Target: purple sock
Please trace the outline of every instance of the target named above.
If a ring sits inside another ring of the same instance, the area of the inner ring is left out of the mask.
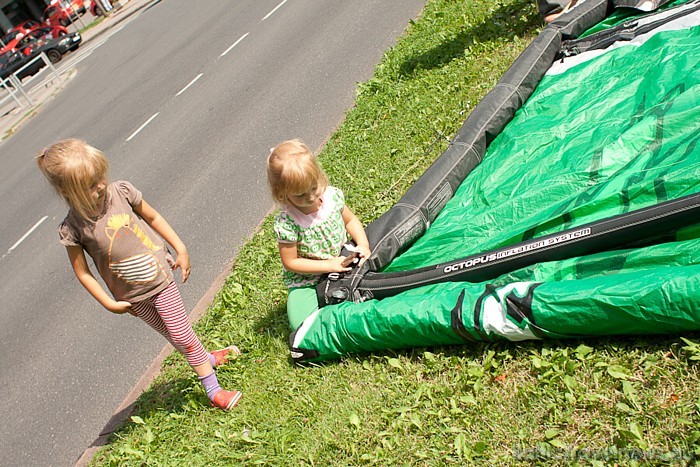
[[[213,396],[217,393],[222,390],[218,382],[215,372],[213,372],[207,376],[199,377],[200,381],[205,389],[206,393],[210,400],[212,400]]]
[[[215,368],[217,367],[216,362],[216,360],[213,354],[212,353],[208,353],[208,357],[211,364],[213,368]]]

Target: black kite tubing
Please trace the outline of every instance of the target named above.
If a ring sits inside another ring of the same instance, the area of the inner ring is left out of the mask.
[[[382,299],[416,287],[445,282],[480,282],[493,279],[501,275],[533,264],[564,259],[651,242],[661,236],[674,232],[682,227],[695,224],[700,214],[700,193],[680,198],[527,241],[469,256],[461,259],[409,271],[382,273],[360,270],[345,275],[331,274],[316,287],[320,307],[345,301],[361,302],[370,299]]]

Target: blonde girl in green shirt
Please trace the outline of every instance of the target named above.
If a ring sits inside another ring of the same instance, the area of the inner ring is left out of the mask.
[[[306,145],[298,139],[293,139],[281,143],[272,149],[267,162],[267,176],[273,198],[282,207],[275,220],[274,228],[277,238],[280,256],[284,270],[283,281],[289,289],[287,308],[290,325],[294,330],[317,308],[315,286],[325,273],[350,271],[352,263],[359,257],[359,267],[370,255],[369,243],[363,227],[358,218],[345,204],[342,191],[328,184],[327,178],[314,156]],[[357,253],[350,256],[340,256],[341,250],[347,239],[349,233],[357,246]]]

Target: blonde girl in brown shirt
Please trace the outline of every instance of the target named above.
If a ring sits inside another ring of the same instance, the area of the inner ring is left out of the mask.
[[[142,198],[142,193],[127,181],[118,181],[110,184],[107,180],[108,162],[103,152],[78,139],[67,139],[56,143],[44,150],[37,158],[38,167],[54,189],[69,205],[69,212],[59,229],[60,242],[66,247],[71,265],[80,283],[103,307],[115,314],[128,313],[139,317],[161,334],[184,355],[199,378],[213,406],[226,410],[233,408],[241,398],[241,392],[223,390],[219,385],[214,368],[240,352],[234,345],[208,354],[192,329],[178,288],[174,281],[172,270],[181,269],[183,283],[188,279],[191,267],[186,247],[168,222]],[[85,251],[91,256],[99,273],[110,292],[105,291],[93,275],[86,260]],[[176,260],[171,257],[165,242],[176,251]]]

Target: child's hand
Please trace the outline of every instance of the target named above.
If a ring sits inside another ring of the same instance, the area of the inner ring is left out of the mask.
[[[371,251],[368,246],[361,245],[356,246],[356,250],[359,254],[360,262],[359,260],[358,267],[362,266],[367,259],[371,256]]]
[[[328,259],[329,268],[329,272],[347,272],[351,270],[351,266],[353,261],[355,257],[353,254],[349,256],[340,256]]]
[[[174,271],[180,267],[182,275],[182,282],[185,283],[189,276],[191,268],[188,252],[177,253],[177,258],[172,268]]]
[[[130,303],[125,301],[114,301],[107,309],[111,312],[117,314],[131,313],[132,309]]]
[[[371,251],[368,246],[364,245],[358,245],[356,246],[348,243],[344,245],[345,249],[352,252],[355,258],[359,258],[358,267],[362,266],[365,261],[371,256]]]

